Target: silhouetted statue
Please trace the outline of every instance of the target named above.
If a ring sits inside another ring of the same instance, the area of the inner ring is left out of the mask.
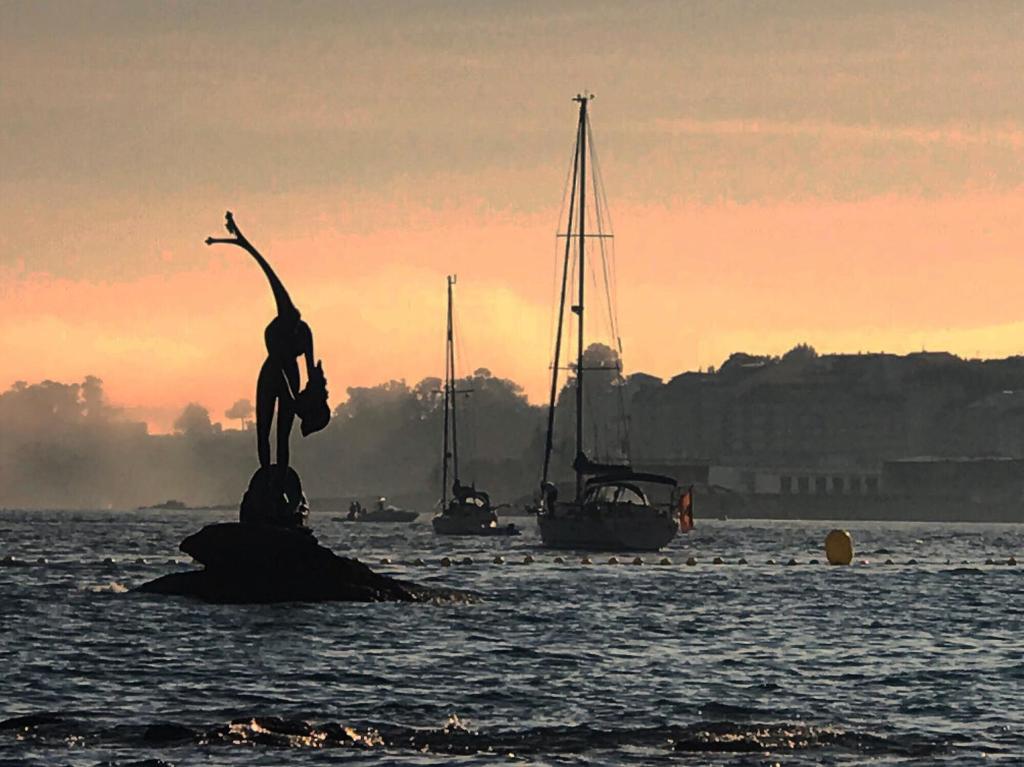
[[[267,277],[276,303],[277,315],[266,328],[264,336],[268,355],[259,372],[256,395],[256,417],[257,449],[260,469],[252,479],[242,505],[242,517],[291,519],[304,516],[305,500],[302,496],[298,475],[290,467],[289,437],[295,416],[299,415],[303,436],[324,428],[330,420],[326,383],[321,362],[314,363],[312,332],[269,263],[242,234],[229,211],[224,222],[230,238],[206,238],[206,244],[230,244],[243,248],[254,258]],[[270,443],[270,432],[276,406],[277,413],[276,472],[272,471]],[[306,389],[299,391],[298,357],[305,357],[307,378]],[[259,509],[252,505],[259,499]]]
[[[206,244],[224,243],[239,246],[251,254],[268,277],[277,305],[277,315],[264,332],[268,355],[257,380],[257,423],[259,467],[252,477],[241,502],[240,521],[211,524],[182,541],[180,548],[203,566],[201,570],[175,572],[139,586],[138,592],[192,596],[217,603],[249,603],[347,601],[424,601],[442,598],[469,599],[469,594],[423,587],[376,574],[357,560],[340,557],[319,544],[304,523],[308,510],[298,474],[289,465],[288,437],[295,415],[301,419],[304,436],[325,427],[330,417],[325,380],[320,362],[314,366],[312,333],[269,264],[238,229],[229,211],[225,222],[230,238],[207,238]],[[270,428],[276,406],[278,418],[277,465],[270,464]],[[297,358],[306,358],[307,385],[300,393]]]

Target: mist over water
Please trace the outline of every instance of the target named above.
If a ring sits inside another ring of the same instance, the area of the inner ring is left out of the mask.
[[[621,376],[619,354],[597,342],[586,349],[584,364],[590,372],[584,394],[583,448],[590,459],[657,470],[683,479],[694,465],[708,465],[734,477],[763,469],[773,480],[756,491],[769,495],[781,492],[780,474],[812,475],[807,490],[819,479],[843,495],[911,492],[956,500],[948,504],[929,503],[915,518],[1022,520],[1020,460],[1024,459],[1024,410],[1019,382],[1024,379],[1024,356],[997,360],[965,360],[946,353],[818,355],[812,347],[800,343],[780,358],[734,353],[715,371],[681,373],[667,381],[639,372]],[[245,410],[211,413],[200,403],[184,404],[173,434],[153,435],[107,401],[101,380],[90,376],[80,383],[16,383],[0,395],[0,508],[132,508],[176,498],[193,505],[235,505],[254,468],[255,431],[221,425],[241,426]],[[413,385],[399,379],[334,393],[334,417],[323,431],[292,443],[292,464],[299,470],[307,497],[320,499],[389,497],[400,504],[424,510],[441,496],[442,380],[428,376]],[[545,442],[546,408],[529,403],[518,383],[479,368],[457,380],[460,481],[485,489],[496,502],[523,505],[538,492]],[[1002,474],[967,474],[945,486],[925,471],[887,487],[885,464],[920,455],[950,459],[1005,458]],[[558,394],[551,475],[558,482],[571,480],[574,455],[575,381],[570,372]],[[972,506],[978,499],[1004,507],[999,514]],[[896,518],[897,506],[882,513],[880,518]],[[729,490],[753,491],[740,480]]]
[[[167,571],[187,567],[176,543],[206,523],[233,518],[234,512],[0,512],[0,607],[4,629],[0,636],[0,764],[37,765],[405,763],[666,764],[1016,764],[1024,752],[1024,720],[1018,698],[1024,676],[1020,642],[1024,613],[1019,597],[1024,568],[992,564],[1024,553],[1024,530],[1014,525],[943,525],[860,523],[851,528],[861,563],[845,569],[813,564],[830,523],[703,521],[663,552],[674,564],[606,564],[607,554],[584,567],[576,556],[542,550],[532,521],[519,539],[443,540],[432,535],[426,514],[409,526],[338,522],[343,512],[315,508],[312,523],[322,543],[398,576],[478,590],[484,601],[470,605],[356,604],[223,606],[125,593],[132,587]],[[442,555],[457,563],[440,568]]]
[[[185,404],[172,434],[149,434],[144,422],[133,421],[107,401],[101,380],[91,376],[80,383],[18,382],[0,394],[0,422],[4,425],[0,448],[0,508],[89,509],[128,509],[179,498],[189,505],[237,505],[256,464],[254,429],[226,428],[200,403]],[[292,454],[308,497],[389,497],[432,503],[440,496],[441,406],[439,379],[427,378],[412,386],[394,380],[374,387],[351,387],[326,430],[307,439],[293,437]],[[460,387],[473,390],[473,404],[461,403],[460,437],[464,481],[484,483],[497,499],[510,500],[529,495],[538,485],[542,446],[541,409],[528,403],[519,386],[482,368],[460,380]]]

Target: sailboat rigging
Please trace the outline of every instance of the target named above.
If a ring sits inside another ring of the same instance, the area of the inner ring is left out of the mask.
[[[673,503],[653,504],[643,487],[651,484],[670,489],[674,501],[678,489],[675,479],[658,475],[634,472],[628,464],[602,464],[587,457],[584,441],[584,397],[587,368],[585,364],[585,331],[586,249],[588,239],[610,237],[600,229],[603,220],[596,180],[593,184],[597,233],[587,233],[587,158],[592,155],[588,109],[592,94],[577,95],[573,100],[579,108],[566,229],[563,262],[541,485],[542,500],[538,523],[543,543],[548,547],[609,550],[657,550],[670,542],[679,529]],[[576,320],[575,407],[575,452],[572,466],[575,476],[575,494],[570,501],[559,501],[557,485],[551,480],[551,462],[554,446],[555,420],[566,305],[570,284],[576,278],[575,302],[569,308]],[[608,276],[605,268],[606,289]]]

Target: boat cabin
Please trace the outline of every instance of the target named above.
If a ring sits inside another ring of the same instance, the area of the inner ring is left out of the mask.
[[[641,486],[644,482],[670,488],[674,491],[677,486],[677,480],[661,475],[630,472],[626,473],[593,477],[587,481],[582,503],[627,504],[642,506],[650,506],[651,502],[647,494]]]
[[[649,501],[645,493],[637,486],[625,483],[614,483],[604,484],[588,488],[584,498],[584,503],[624,503],[647,506]]]
[[[450,505],[464,505],[475,506],[481,508],[490,508],[491,504],[488,493],[456,483],[452,489],[453,497]]]

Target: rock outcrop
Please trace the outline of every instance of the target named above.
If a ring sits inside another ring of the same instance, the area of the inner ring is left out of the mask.
[[[283,469],[275,464],[257,470],[251,478],[247,489],[243,496],[240,507],[240,523],[263,523],[287,527],[302,527],[306,524],[309,508],[298,473],[290,466]]]
[[[144,593],[188,596],[215,603],[254,603],[346,601],[366,602],[381,601],[419,602],[432,601],[472,601],[472,593],[415,584],[376,573],[358,560],[339,556],[319,544],[309,529],[258,523],[220,523],[210,525],[183,540],[179,548],[204,565],[204,569],[169,574],[139,586],[134,590]]]

